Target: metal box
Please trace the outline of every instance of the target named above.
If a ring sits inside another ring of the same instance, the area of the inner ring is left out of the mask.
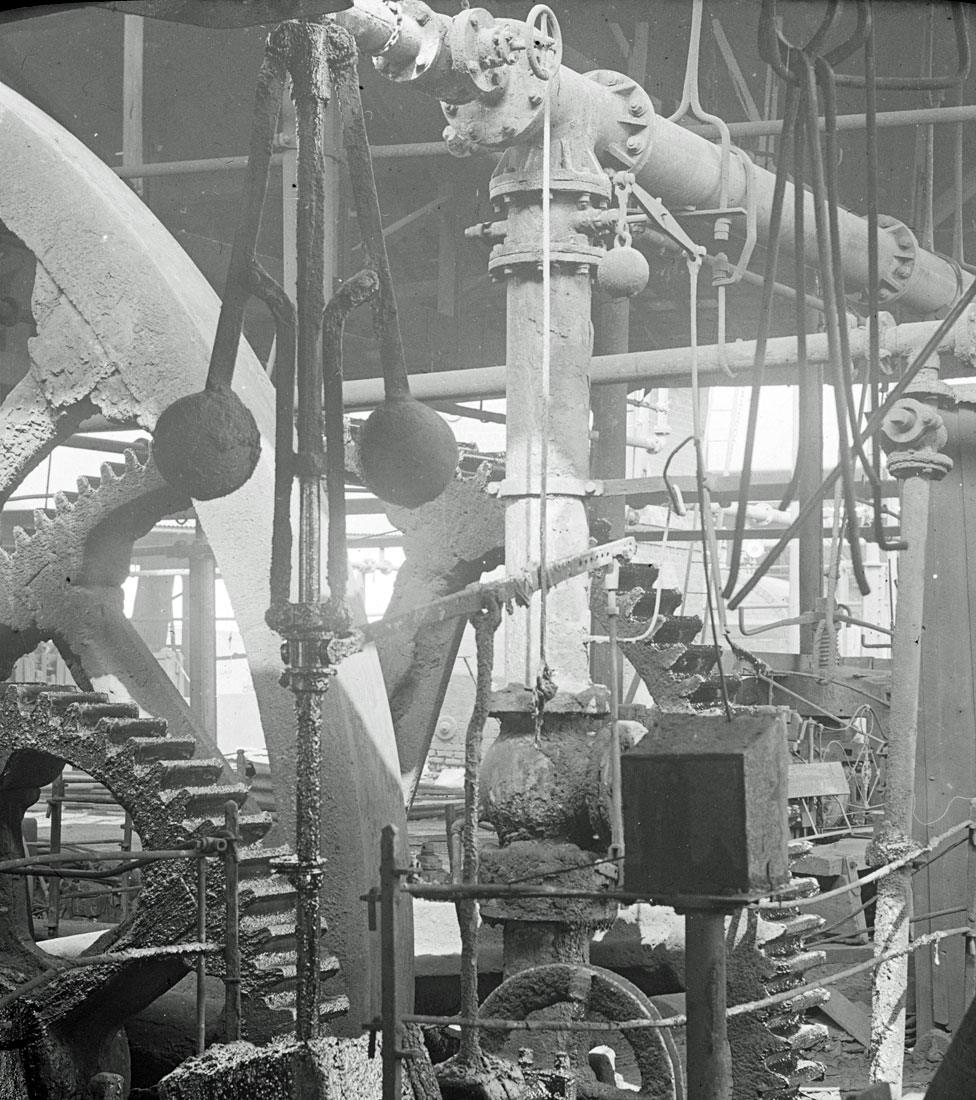
[[[648,734],[621,758],[625,853],[624,889],[647,897],[727,895],[761,897],[789,881],[787,799],[788,788],[787,707],[737,708],[731,720],[723,714],[660,713],[654,716]]]

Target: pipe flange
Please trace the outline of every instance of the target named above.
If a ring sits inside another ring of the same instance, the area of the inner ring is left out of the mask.
[[[916,450],[890,452],[887,458],[888,471],[892,477],[902,480],[911,477],[922,477],[931,480],[940,480],[952,469],[953,463],[948,456],[932,448],[927,447]]]
[[[446,50],[446,39],[450,24],[449,17],[433,13],[424,0],[398,0],[396,12],[397,25],[389,40],[373,58],[374,68],[390,81],[398,83],[416,83],[428,74],[446,67],[442,63]]]
[[[878,302],[883,305],[889,305],[900,298],[905,292],[914,272],[919,251],[919,244],[913,232],[899,219],[886,215],[880,215],[878,221],[879,229],[884,230],[895,245],[890,268],[886,271],[879,271]]]
[[[583,74],[589,79],[612,92],[618,109],[613,118],[605,121],[609,124],[600,127],[601,141],[596,153],[604,163],[610,161],[629,171],[638,172],[648,159],[652,148],[651,131],[655,113],[653,104],[647,92],[631,78],[613,70],[600,69]]]
[[[508,247],[500,244],[492,250],[488,265],[489,273],[496,277],[507,277],[518,274],[521,278],[527,276],[526,267],[541,274],[542,266],[538,248],[525,248],[519,245]],[[604,250],[598,247],[565,242],[553,242],[550,257],[553,264],[571,265],[579,269],[580,274],[590,274],[591,266],[597,264],[604,254]],[[591,495],[586,492],[577,495]]]
[[[508,76],[504,62],[499,58],[498,39],[502,32],[502,24],[514,22],[510,20],[497,20],[486,8],[465,8],[454,17],[447,39],[455,71],[462,72],[479,94],[502,92]]]

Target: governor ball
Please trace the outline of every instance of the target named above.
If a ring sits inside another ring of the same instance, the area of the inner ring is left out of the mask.
[[[234,492],[247,482],[256,467],[261,447],[259,430],[251,413],[236,394],[227,387],[187,395],[167,407],[158,419],[153,435],[153,453],[157,467],[167,482],[197,500],[211,500]]]
[[[360,461],[366,485],[381,501],[413,509],[438,497],[454,478],[458,462],[458,448],[452,432],[443,419],[429,407],[409,396],[399,395],[389,398],[371,414],[365,424],[360,441]]]
[[[597,285],[612,298],[631,297],[643,291],[647,285],[650,273],[648,262],[642,253],[630,246],[612,248],[600,260],[597,266]]]

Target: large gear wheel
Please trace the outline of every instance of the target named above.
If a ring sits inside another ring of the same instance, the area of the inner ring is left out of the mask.
[[[81,769],[105,786],[130,815],[144,848],[172,848],[220,830],[227,800],[243,805],[247,794],[243,784],[221,782],[223,760],[200,757],[194,738],[169,736],[163,721],[142,716],[134,704],[110,703],[104,695],[42,685],[13,684],[0,688],[0,750],[6,758],[0,777],[1,859],[23,855],[20,827],[24,811],[65,764]],[[52,980],[14,1002],[0,1023],[10,1034],[33,1030],[36,1039],[28,1046],[30,1072],[74,1076],[74,1084],[65,1083],[63,1096],[83,1095],[87,1079],[102,1067],[97,1063],[106,1041],[134,1014],[187,973],[188,964],[174,946],[193,938],[195,917],[194,870],[192,860],[149,865],[131,916],[92,945],[85,954],[119,953],[120,963],[60,971]],[[289,850],[263,847],[260,842],[272,822],[267,814],[243,812],[239,817],[243,1024],[249,1037],[260,1042],[294,1026],[294,889],[271,865]],[[34,945],[22,879],[0,879],[7,911],[0,979],[6,993],[44,970],[55,970],[59,964]],[[223,872],[219,861],[211,864],[208,912],[209,937],[218,942],[223,934]],[[347,1010],[345,997],[323,1000],[322,1017],[332,1017]],[[338,960],[323,950],[320,964],[325,979],[338,973]],[[214,955],[207,967],[219,976],[223,962]],[[132,958],[146,948],[161,948],[159,953]]]

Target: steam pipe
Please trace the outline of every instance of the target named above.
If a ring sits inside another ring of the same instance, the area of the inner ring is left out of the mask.
[[[453,18],[433,11],[420,0],[408,0],[389,8],[382,0],[355,0],[355,7],[332,17],[352,31],[362,52],[373,55],[376,67],[394,82],[412,83],[440,100],[446,109],[476,102],[478,119],[461,141],[453,140],[452,151],[463,153],[503,148],[538,135],[542,106],[527,124],[524,109],[506,125],[491,126],[491,116],[513,110],[508,85],[521,89],[531,83],[525,51],[501,61],[491,54],[491,31],[509,31],[526,38],[525,25],[515,20],[491,20],[473,36],[466,11]],[[618,74],[582,75],[563,65],[554,80],[538,83],[539,101],[551,87],[553,127],[583,124],[593,132],[593,146],[602,165],[635,171],[639,184],[669,206],[714,210],[719,202],[721,159],[719,148],[703,136],[654,114],[649,98],[640,90],[641,106],[633,98],[631,110],[646,120],[647,134],[636,157],[627,155],[634,135],[634,117],[622,122],[619,84],[628,79]],[[922,317],[948,308],[973,279],[947,259],[921,248],[909,228],[891,218],[880,236],[881,305],[886,307],[896,300]],[[861,289],[867,284],[867,224],[859,215],[840,210],[842,257],[848,293]],[[768,233],[774,175],[756,165],[753,190],[760,240]],[[747,205],[746,170],[737,157],[730,160],[728,201],[732,208]],[[794,228],[791,184],[787,184],[783,221],[783,243],[790,245]],[[813,199],[808,195],[807,233],[814,233]]]

